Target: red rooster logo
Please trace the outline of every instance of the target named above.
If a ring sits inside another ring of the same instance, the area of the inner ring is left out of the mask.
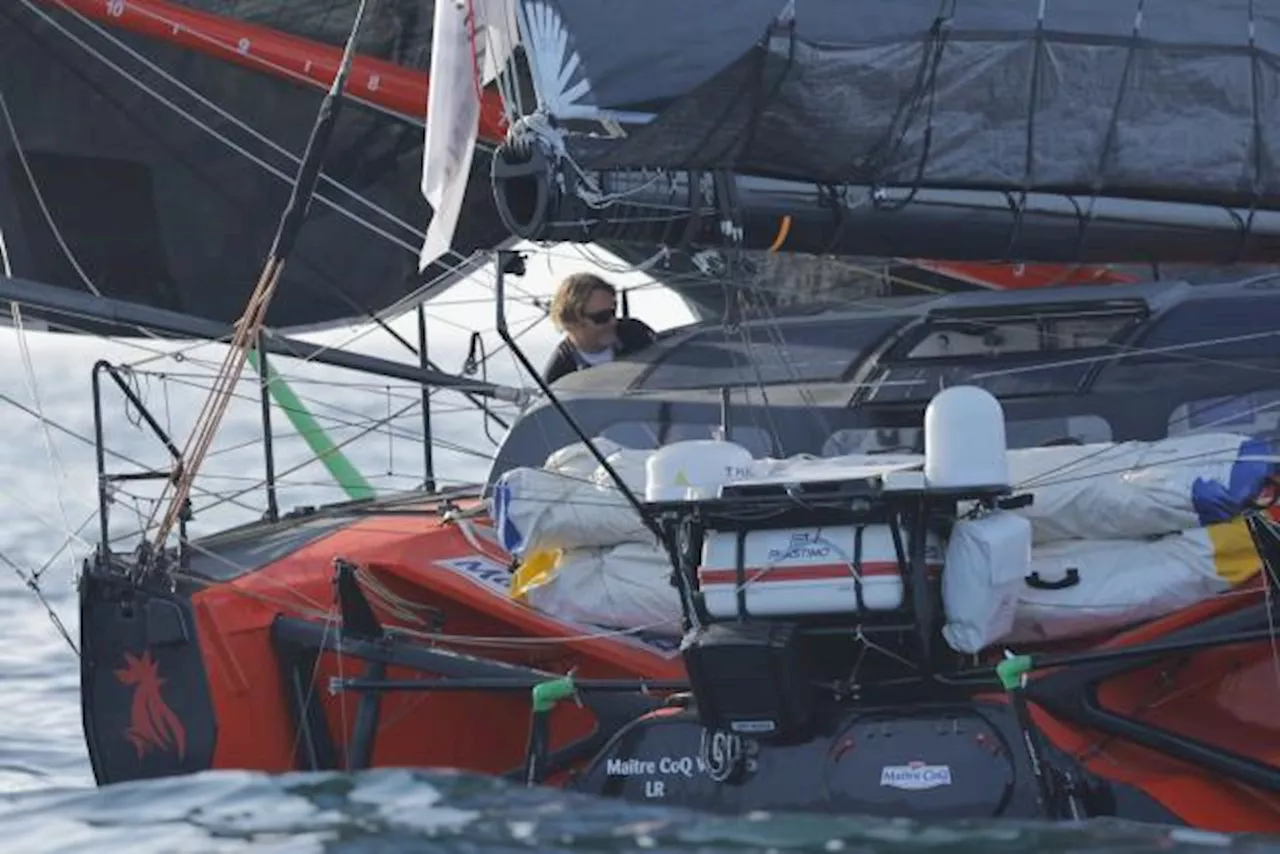
[[[148,649],[138,656],[125,652],[126,667],[113,672],[123,685],[135,687],[130,712],[130,725],[126,732],[127,739],[135,746],[139,760],[152,750],[161,751],[175,749],[180,760],[185,754],[185,729],[179,718],[165,702],[159,688],[167,681],[160,677],[158,666]]]

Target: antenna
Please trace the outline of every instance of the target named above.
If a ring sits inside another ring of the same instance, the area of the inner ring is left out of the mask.
[[[731,390],[729,386],[722,386],[720,390],[721,421],[719,430],[721,434],[719,438],[725,441],[729,441],[732,435],[731,406]]]

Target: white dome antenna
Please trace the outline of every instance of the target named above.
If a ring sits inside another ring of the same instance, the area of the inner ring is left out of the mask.
[[[1001,487],[1009,485],[1005,416],[1001,404],[990,392],[975,386],[954,386],[937,393],[928,405],[925,415],[925,480],[928,488],[949,489],[973,487]]]

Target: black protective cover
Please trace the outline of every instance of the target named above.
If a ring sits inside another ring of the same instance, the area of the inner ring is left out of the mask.
[[[759,809],[834,812],[942,820],[981,817],[1036,817],[1036,789],[1014,717],[1007,706],[975,703],[907,709],[891,709],[830,713],[816,739],[798,744],[770,745],[721,732],[708,735],[693,711],[666,711],[641,718],[622,731],[584,773],[578,786],[592,793],[728,813]]]

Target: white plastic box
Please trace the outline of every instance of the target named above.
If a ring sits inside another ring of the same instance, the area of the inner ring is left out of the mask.
[[[889,525],[861,525],[860,573],[854,566],[856,526],[797,528],[751,531],[745,537],[743,553],[746,609],[750,615],[777,617],[860,612],[855,580],[860,575],[863,607],[870,612],[901,608],[904,590],[892,534]],[[707,532],[698,577],[708,611],[713,617],[731,617],[738,613],[737,534],[732,532]],[[942,564],[942,547],[932,534],[927,541],[926,562],[930,571],[939,571]],[[900,528],[904,550],[907,542],[906,531]]]

